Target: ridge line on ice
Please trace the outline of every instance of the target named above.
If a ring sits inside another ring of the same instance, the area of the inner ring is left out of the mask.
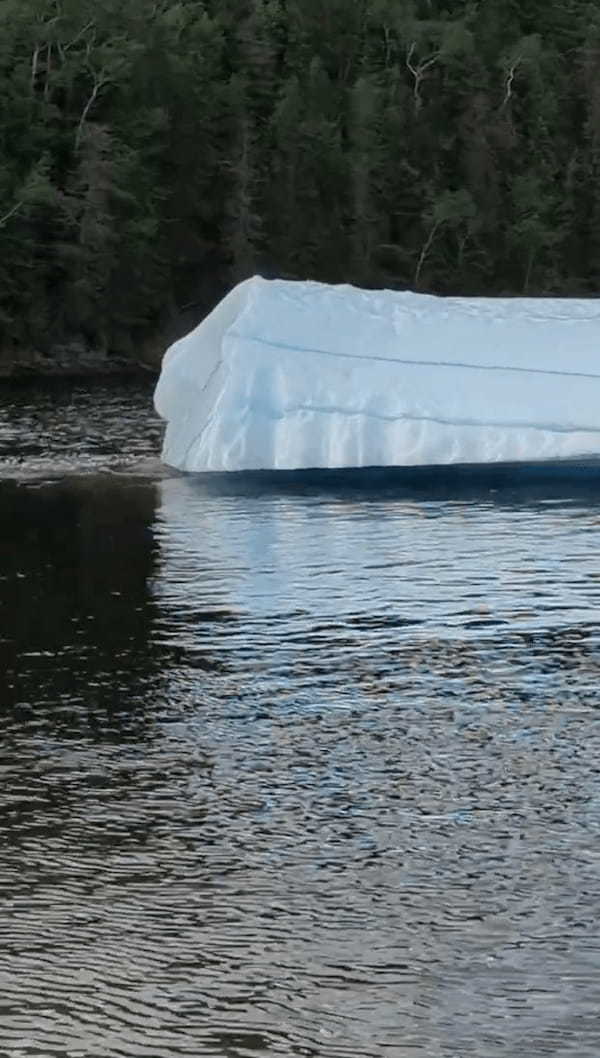
[[[502,371],[555,376],[567,378],[585,378],[593,380],[600,380],[600,373],[584,372],[568,372],[555,369],[550,369],[523,367],[516,365],[503,365],[475,364],[459,361],[422,360],[408,359],[371,355],[362,357],[352,353],[339,352],[323,349],[293,345],[244,334],[231,329],[227,332],[228,336],[257,344],[269,346],[274,349],[284,350],[361,361],[365,360],[421,367],[454,367],[482,371]]]
[[[186,461],[193,447],[200,442],[209,425],[211,424],[214,414],[214,407],[212,411],[205,421],[197,435],[194,435],[187,448],[184,457]],[[205,393],[213,379],[222,365],[222,357],[215,364],[212,370],[209,374],[204,385],[199,392]]]
[[[302,411],[327,414],[342,414],[348,417],[357,416],[376,419],[385,422],[427,422],[440,425],[472,427],[487,427],[507,429],[520,429],[539,430],[554,433],[600,433],[600,426],[561,425],[550,423],[532,423],[527,420],[508,421],[487,419],[483,420],[460,418],[448,418],[439,416],[401,412],[396,415],[380,413],[360,408],[350,409],[343,406],[309,404],[303,403],[286,405],[282,414],[271,418],[282,418],[291,413]]]

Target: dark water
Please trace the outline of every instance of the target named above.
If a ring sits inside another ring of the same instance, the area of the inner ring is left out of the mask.
[[[162,474],[156,460],[159,430],[149,408],[149,386],[63,388],[6,389],[0,393],[0,1050],[1,1058],[136,1058],[296,1056],[331,1058],[598,1057],[600,1041],[600,475],[529,482],[413,478],[359,487],[337,481],[190,480]]]

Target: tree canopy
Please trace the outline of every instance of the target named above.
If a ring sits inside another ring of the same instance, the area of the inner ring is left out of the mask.
[[[231,284],[256,271],[269,275],[464,294],[597,294],[600,280],[600,5],[584,0],[262,0],[0,0],[0,347],[48,349],[71,337],[99,349],[128,354],[138,337],[191,302],[207,307]]]

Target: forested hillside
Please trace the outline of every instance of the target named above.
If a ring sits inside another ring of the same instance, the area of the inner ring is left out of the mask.
[[[0,351],[34,348],[46,352],[65,339],[122,355],[135,350],[135,342],[192,302],[207,307],[233,282],[251,273],[465,293],[597,294],[600,289],[600,3],[572,0],[165,0],[0,0]]]

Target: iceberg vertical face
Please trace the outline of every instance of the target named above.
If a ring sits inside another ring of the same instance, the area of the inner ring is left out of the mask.
[[[196,329],[167,350],[155,394],[155,408],[166,421],[163,462],[185,472],[413,465],[554,459],[600,454],[600,300],[444,298],[407,292],[373,291],[308,282],[269,281],[256,276],[235,287]]]

